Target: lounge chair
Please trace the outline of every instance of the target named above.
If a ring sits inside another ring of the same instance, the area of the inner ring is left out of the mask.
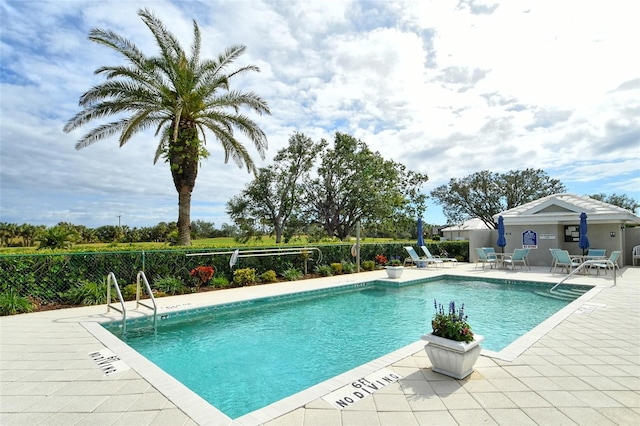
[[[582,263],[574,257],[573,259],[567,250],[556,250],[555,252],[556,260],[555,264],[553,268],[553,274],[555,274],[556,267],[560,266],[563,270],[566,269],[568,274],[572,269],[577,267]]]
[[[455,258],[443,258],[439,256],[436,256],[432,255],[427,247],[423,245],[421,248],[424,253],[426,256],[429,262],[431,262],[437,265],[442,263],[445,262],[455,262],[453,266],[457,266],[457,259]]]
[[[636,245],[633,249],[632,254],[632,258],[633,266],[636,266],[636,262],[640,259],[640,245]]]
[[[515,249],[512,255],[506,257],[503,261],[506,266],[511,265],[511,269],[515,271],[515,265],[520,264],[522,268],[528,267],[526,260],[527,253],[527,249]]]
[[[619,272],[619,268],[617,262],[621,254],[621,251],[613,251],[608,259],[597,260],[597,263],[593,263],[589,265],[589,268],[597,268],[597,275],[599,275],[600,269],[604,269],[606,275],[606,271],[611,269],[614,275],[617,268]]]
[[[478,263],[482,263],[483,271],[485,268],[485,264],[489,264],[492,269],[493,265],[497,265],[498,260],[495,254],[488,253],[482,248],[476,248],[476,252],[478,257],[476,264],[477,265],[473,268],[477,267]]]
[[[411,265],[412,264],[419,268],[426,267],[428,263],[428,259],[425,257],[419,257],[415,251],[412,246],[406,246],[405,249],[410,256],[404,260],[403,266]]]

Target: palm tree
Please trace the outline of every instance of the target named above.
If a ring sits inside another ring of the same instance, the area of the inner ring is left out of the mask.
[[[190,217],[191,195],[194,188],[200,160],[207,158],[205,129],[211,131],[224,149],[226,163],[231,157],[240,168],[245,164],[248,171],[256,173],[256,168],[247,150],[234,135],[235,128],[252,141],[262,159],[267,147],[267,137],[255,122],[240,112],[240,107],[247,107],[259,114],[270,114],[267,103],[253,92],[239,92],[229,88],[229,78],[250,71],[259,71],[258,67],[251,65],[242,67],[230,72],[225,71],[246,50],[245,46],[237,45],[228,48],[214,60],[200,60],[200,32],[197,22],[193,23],[194,38],[189,58],[177,40],[152,13],[145,9],[137,12],[152,33],[160,50],[160,56],[147,57],[133,43],[110,31],[92,29],[88,39],[114,49],[128,61],[126,65],[100,67],[94,73],[106,76],[106,81],[90,89],[80,97],[79,103],[84,109],[66,123],[64,131],[69,132],[93,120],[108,116],[126,114],[124,118],[98,126],[83,136],[75,146],[78,150],[118,133],[121,147],[136,134],[155,127],[155,136],[161,136],[155,154],[154,165],[160,157],[168,162],[179,198],[178,225],[178,245],[190,245]]]

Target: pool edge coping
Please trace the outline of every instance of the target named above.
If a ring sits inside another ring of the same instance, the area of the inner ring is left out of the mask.
[[[98,321],[81,322],[82,326],[108,348],[119,356],[144,379],[152,385],[179,409],[199,424],[204,425],[259,425],[272,420],[326,395],[353,381],[393,364],[424,349],[424,342],[419,340],[359,366],[237,418],[232,419],[176,379],[139,353],[101,325],[112,322],[114,318],[104,318]],[[592,298],[609,286],[575,283],[575,285],[592,287],[588,292],[582,295],[499,352],[482,349],[481,355],[506,361],[512,361]],[[317,290],[327,290],[356,285],[360,283],[376,281],[405,284],[426,278],[433,279],[445,278],[449,275],[464,278],[472,278],[468,275],[437,271],[441,273],[418,279],[393,280],[380,278],[335,283],[315,289],[289,292],[285,290],[280,294],[311,293]],[[546,284],[546,281],[512,280]],[[199,309],[190,305],[181,310]],[[245,298],[237,302],[263,298]],[[511,280],[496,278],[502,282]]]

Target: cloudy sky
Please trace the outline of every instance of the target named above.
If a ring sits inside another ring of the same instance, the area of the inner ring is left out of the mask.
[[[149,226],[177,220],[177,195],[166,163],[152,164],[157,141],[152,134],[141,134],[120,149],[115,136],[77,152],[73,145],[92,125],[66,135],[62,130],[65,122],[79,111],[79,95],[103,80],[92,73],[100,66],[123,63],[108,49],[86,39],[91,28],[109,29],[129,39],[149,55],[155,54],[155,42],[135,11],[143,6],[153,11],[188,49],[192,40],[192,20],[197,20],[203,35],[203,56],[212,58],[234,43],[248,46],[239,63],[259,65],[262,73],[251,73],[235,82],[238,89],[254,91],[268,101],[272,115],[255,118],[269,138],[268,157],[257,165],[268,165],[293,132],[300,131],[314,139],[332,139],[336,131],[350,133],[387,157],[430,176],[424,191],[484,169],[499,172],[540,167],[578,195],[619,193],[640,201],[640,62],[638,52],[640,3],[631,1],[513,0],[500,2],[467,0],[402,1],[260,0],[220,1],[0,0],[0,159],[0,222],[53,225],[62,221],[94,227],[109,225]],[[224,204],[252,178],[233,163],[225,164],[221,148],[209,137],[210,158],[202,164],[193,195],[192,218],[215,223],[217,227],[228,221]],[[422,217],[429,223],[445,223],[441,208],[433,203]]]

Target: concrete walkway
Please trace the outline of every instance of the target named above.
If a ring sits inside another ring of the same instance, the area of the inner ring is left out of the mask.
[[[612,276],[573,276],[568,282],[598,286],[500,353],[483,352],[472,375],[464,380],[455,380],[432,372],[421,341],[264,408],[232,421],[102,328],[97,323],[119,318],[114,313],[106,314],[104,306],[79,308],[19,315],[0,318],[0,425],[256,425],[467,425],[487,424],[510,425],[640,425],[640,268],[626,267],[614,286]],[[158,299],[160,314],[290,292],[331,287],[385,277],[384,270],[367,273]],[[359,378],[383,369],[393,371],[403,378],[342,410],[338,410],[321,398]],[[406,269],[402,280],[445,273],[470,276],[529,280],[556,283],[563,275],[552,276],[546,267],[516,272],[475,269],[473,265],[462,264],[455,268],[419,270]],[[121,362],[117,372],[106,375],[89,353],[106,350],[113,352]],[[143,316],[146,312],[133,310],[134,304],[128,303],[128,317]]]

